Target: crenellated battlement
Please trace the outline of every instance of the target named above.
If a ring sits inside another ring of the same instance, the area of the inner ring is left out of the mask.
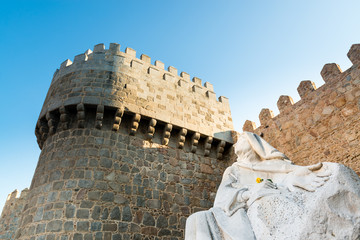
[[[299,95],[301,98],[296,104],[291,97],[284,95],[280,96],[277,105],[280,112],[276,117],[270,109],[262,109],[259,115],[261,125],[257,128],[254,122],[247,120],[243,126],[243,130],[253,132],[262,136],[274,146],[287,153],[291,158],[299,163],[302,161],[307,164],[312,162],[321,161],[331,154],[335,158],[328,160],[341,162],[348,161],[347,164],[358,172],[360,171],[360,167],[353,159],[358,158],[356,149],[350,150],[359,146],[359,133],[356,129],[355,125],[359,126],[360,110],[360,44],[354,44],[348,52],[348,56],[353,64],[350,68],[344,71],[335,63],[325,64],[321,71],[321,75],[325,83],[321,86],[318,89],[313,82],[309,80],[302,81],[297,88]],[[345,147],[348,147],[346,158],[350,159],[344,160],[343,152]]]
[[[0,219],[0,239],[14,239],[14,234],[20,223],[20,217],[23,209],[27,200],[27,195],[29,191],[26,187],[20,193],[17,189],[12,192],[13,193],[8,194],[4,207],[3,207]]]
[[[130,114],[138,114],[146,118],[153,119],[186,129],[191,132],[195,132],[232,143],[231,131],[233,127],[228,98],[221,96],[217,100],[212,83],[206,82],[202,85],[202,79],[195,77],[191,78],[187,72],[181,72],[178,76],[178,70],[171,65],[165,71],[165,64],[157,59],[152,65],[150,56],[141,53],[140,59],[136,57],[136,51],[127,47],[124,52],[120,51],[120,44],[111,43],[109,49],[105,49],[105,44],[97,44],[93,50],[89,50],[74,57],[73,61],[68,59],[61,64],[59,69],[55,73],[37,125],[37,136],[40,132],[49,131],[56,128],[54,119],[60,114],[60,109],[82,104],[117,109],[123,109]],[[42,137],[38,138],[39,144],[44,141],[46,134],[42,134]]]
[[[347,82],[352,83],[351,78],[357,74],[358,74],[358,66],[360,62],[360,44],[353,44],[347,55],[354,65],[344,72],[341,70],[340,66],[335,63],[331,63],[325,64],[321,71],[321,75],[325,83],[319,88],[316,87],[315,83],[309,80],[301,81],[297,89],[299,95],[301,99],[295,103],[291,97],[286,95],[281,95],[277,102],[278,109],[280,114],[275,117],[272,110],[266,108],[262,109],[259,115],[260,124],[265,126],[269,121],[274,120],[280,118],[282,114],[288,114],[291,112],[295,111],[305,105],[311,104],[315,103],[319,95],[324,95],[329,94],[330,91],[334,90],[334,85],[336,86],[341,85],[342,82]],[[253,131],[257,129],[256,124],[248,120],[243,125],[243,131]],[[337,91],[343,92],[347,91],[346,87],[341,89]]]
[[[237,137],[233,127],[228,99],[224,97],[217,99],[212,85],[188,74],[170,66],[166,70],[163,62],[157,60],[152,63],[151,58],[143,53],[138,59],[135,50],[127,48],[122,52],[119,44],[112,43],[107,50],[103,44],[98,44],[94,48],[74,57],[73,61],[65,60],[55,73],[34,131],[42,151],[26,198],[17,198],[17,191],[10,195],[6,205],[11,206],[14,202],[23,203],[0,222],[0,238],[13,239],[98,239],[183,239],[187,217],[192,213],[211,208],[224,171],[236,158],[232,146]],[[281,95],[277,103],[280,113],[276,117],[270,109],[263,109],[260,114],[261,126],[257,128],[253,122],[247,120],[243,129],[257,133],[296,163],[308,165],[320,161],[333,161],[345,163],[359,172],[360,118],[360,45],[353,45],[348,54],[354,65],[343,73],[337,64],[326,64],[321,72],[325,84],[318,88],[310,81],[302,81],[297,89],[302,99],[295,103],[290,96]],[[15,215],[21,212],[21,220]],[[9,230],[10,225],[15,227]]]
[[[174,83],[181,87],[186,88],[192,92],[203,96],[223,104],[229,104],[226,97],[222,96],[217,98],[212,84],[208,82],[202,84],[202,80],[200,78],[196,77],[191,78],[189,74],[185,72],[181,72],[178,75],[178,71],[174,66],[169,66],[165,70],[165,64],[159,60],[155,60],[153,65],[151,62],[151,58],[145,54],[141,54],[139,59],[136,56],[136,52],[134,49],[127,47],[124,52],[120,52],[120,45],[116,43],[110,43],[109,49],[106,49],[104,44],[99,44],[95,45],[93,51],[89,49],[82,54],[76,55],[73,61],[69,59],[65,60],[55,72],[52,82],[56,82],[61,77],[72,72],[82,69],[87,69],[113,71],[117,72],[126,71],[130,69],[137,74],[147,74],[158,81],[164,80],[169,84]]]

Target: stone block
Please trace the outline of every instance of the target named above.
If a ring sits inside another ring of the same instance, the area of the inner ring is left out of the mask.
[[[87,56],[84,52],[83,54],[76,55],[74,58],[73,64],[74,63],[83,63],[81,62],[87,61]]]
[[[153,216],[151,216],[153,215],[147,212],[145,212],[143,218],[143,224],[146,226],[155,226],[155,220]]]
[[[146,235],[155,236],[157,235],[158,229],[154,227],[144,227],[141,229],[141,233]]]
[[[92,209],[92,213],[91,218],[96,220],[100,219],[100,216],[101,210],[100,206],[95,206],[93,210]]]
[[[93,240],[93,237],[91,233],[88,233],[84,234],[84,240]]]
[[[150,199],[146,201],[146,206],[152,209],[160,209],[161,207],[161,201],[157,199]]]
[[[36,234],[44,233],[45,231],[46,224],[44,223],[42,224],[38,224],[36,227]]]
[[[73,240],[83,240],[83,234],[79,233],[75,233],[73,237]]]
[[[132,221],[132,215],[131,210],[129,206],[125,206],[123,209],[122,214],[122,221],[128,222]]]
[[[208,89],[210,91],[214,91],[213,84],[209,83],[210,82],[205,82],[204,85],[204,87]]]
[[[301,82],[297,89],[298,92],[300,97],[303,98],[305,98],[307,95],[316,90],[316,86],[315,85],[312,81],[306,80]]]
[[[226,105],[229,105],[229,99],[227,97],[221,96],[220,96],[218,100],[220,100],[218,101]]]
[[[91,207],[95,204],[94,203],[93,201],[88,201],[84,200],[86,201],[82,201],[80,205],[80,208],[93,208]]]
[[[202,84],[202,80],[201,79],[197,77],[193,77],[192,82],[193,82],[197,85],[201,86]]]
[[[353,44],[350,49],[348,53],[347,54],[347,55],[351,62],[355,65],[355,64],[359,64],[360,62],[360,44]]]
[[[113,234],[112,236],[112,240],[122,240],[122,237],[121,236],[123,235],[119,234]]]
[[[74,230],[74,225],[73,221],[68,221],[64,223],[64,231],[66,232],[70,232]]]
[[[161,215],[160,215],[157,220],[156,223],[156,227],[159,228],[164,228],[168,227],[168,219],[165,217]]]
[[[114,43],[110,43],[109,50],[110,53],[115,55],[118,54],[119,54],[120,50],[120,44]]]
[[[105,158],[101,158],[100,162],[100,166],[106,168],[111,168],[113,164],[113,161],[111,159]]]
[[[189,86],[189,82],[186,81],[182,79],[179,79],[178,82],[178,86],[186,88]]]
[[[66,183],[66,188],[75,188],[77,185],[77,180],[68,180]],[[69,194],[71,199],[71,196],[69,192],[68,191],[65,195],[65,193],[61,193],[60,195],[60,199],[69,198]]]
[[[151,58],[148,56],[144,54],[143,53],[140,57],[141,60],[149,64],[151,64]]]
[[[126,232],[128,229],[128,225],[130,224],[123,222],[119,222],[118,227],[118,231],[121,232]]]
[[[163,75],[163,79],[166,81],[170,81],[168,82],[173,81],[174,81],[174,76],[170,74],[166,73]]]
[[[342,72],[341,68],[337,64],[333,63],[328,63],[330,64],[325,64],[322,70],[321,71],[321,75],[323,79],[325,82],[329,82],[338,78]]]
[[[61,62],[60,69],[61,70],[71,65],[72,65],[72,61],[68,59],[66,60],[62,63]]]
[[[62,229],[62,221],[60,220],[54,220],[49,222],[48,222],[46,227],[46,231],[49,232],[60,232]]]
[[[74,205],[66,205],[65,213],[65,217],[68,218],[73,218],[75,214],[75,209],[76,209]]]
[[[54,211],[46,211],[45,213],[44,211],[43,218],[42,220],[52,220],[54,217]]]
[[[89,223],[88,221],[81,221],[77,223],[77,231],[83,232],[87,232],[89,229],[90,224]]]
[[[101,219],[106,220],[107,219],[109,215],[109,211],[108,208],[106,208],[102,211],[101,218]]]
[[[113,232],[117,230],[117,224],[113,223],[104,223],[103,226],[103,231],[111,231]]]
[[[128,48],[125,49],[125,53],[134,58],[136,58],[136,51],[134,49],[126,47]]]
[[[46,240],[55,240],[55,234],[49,234],[46,236]]]
[[[89,216],[90,214],[88,209],[78,209],[76,213],[76,217],[79,218],[85,219],[89,218]]]
[[[155,62],[155,66],[161,69],[164,69],[165,67],[164,63],[160,61],[156,60]]]
[[[294,104],[293,100],[290,96],[282,95],[281,95],[278,100],[277,103],[278,108],[280,112],[282,112],[286,109],[290,107]]]
[[[111,212],[110,215],[110,219],[115,220],[120,220],[121,216],[120,210],[119,207],[115,207]]]
[[[143,63],[137,60],[138,59],[133,59],[135,60],[132,60],[130,65],[131,67],[139,70],[143,68]]]
[[[269,121],[274,117],[273,111],[269,109],[265,108],[263,108],[260,113],[259,116],[259,118],[261,125],[266,126],[267,126]]]
[[[201,94],[202,90],[202,87],[198,85],[193,85],[192,88],[193,93],[194,92],[198,92],[199,93],[200,92]]]
[[[171,235],[171,231],[168,229],[161,229],[158,234],[159,237],[166,236],[170,236]]]
[[[94,51],[92,52],[97,53],[104,53],[105,51],[105,45],[101,43],[102,44],[98,44],[94,46]]]
[[[189,74],[185,72],[181,72],[180,75],[185,81],[189,82],[190,80],[190,75]]]
[[[102,222],[92,222],[91,225],[90,230],[93,231],[101,231],[102,226]]]
[[[103,233],[102,232],[99,232],[95,233],[95,240],[103,240]]]
[[[101,198],[102,201],[109,202],[113,202],[114,200],[114,193],[110,192],[105,192]]]
[[[148,74],[153,75],[155,77],[159,77],[160,72],[159,71],[159,70],[155,68],[150,66],[148,69]]]
[[[243,126],[243,131],[253,132],[256,128],[256,126],[255,122],[254,122],[247,120],[246,120]]]
[[[94,182],[95,181],[91,180],[80,179],[78,183],[78,186],[81,188],[92,188],[94,186]]]
[[[34,222],[38,222],[38,221],[42,220],[44,208],[43,207],[39,207],[36,211],[36,212],[33,219]]]

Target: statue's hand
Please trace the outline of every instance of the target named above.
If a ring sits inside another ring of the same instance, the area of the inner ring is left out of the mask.
[[[290,191],[294,191],[295,190],[294,186],[301,188],[308,191],[312,192],[316,190],[316,188],[320,187],[325,184],[326,181],[328,180],[331,173],[327,171],[319,172],[318,173],[314,172],[322,168],[322,163],[319,163],[314,165],[308,166],[300,166],[293,171],[289,173],[282,183],[286,186],[287,186]]]
[[[262,197],[269,195],[274,194],[278,188],[277,189],[277,185],[272,182],[268,180],[264,180],[263,182],[249,186],[249,187],[248,191],[244,192],[242,195],[242,199],[246,201],[247,201],[248,206],[250,205],[256,200]]]

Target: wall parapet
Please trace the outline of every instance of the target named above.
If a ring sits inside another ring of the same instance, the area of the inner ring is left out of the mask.
[[[212,83],[206,82],[202,85],[202,79],[195,77],[191,78],[187,72],[181,72],[178,76],[178,70],[171,65],[165,71],[165,64],[157,59],[152,65],[150,56],[141,53],[140,59],[136,57],[136,51],[127,47],[124,52],[120,51],[120,45],[112,42],[107,50],[104,44],[97,44],[94,48],[74,57],[73,61],[67,60],[62,63],[60,67],[55,73],[39,119],[43,118],[49,112],[53,112],[61,107],[74,106],[80,103],[84,104],[101,105],[107,107],[118,108],[122,107],[128,112],[136,113],[149,118],[153,118],[171,124],[208,136],[215,137],[215,133],[223,140],[231,142],[231,134],[218,134],[233,130],[233,126],[228,98],[221,96],[217,99]],[[41,125],[42,119],[38,125],[39,130],[47,128]]]
[[[0,239],[14,239],[15,232],[18,227],[20,223],[20,217],[23,210],[26,202],[27,200],[29,190],[26,188],[19,193],[17,189],[12,192],[13,193],[8,194],[4,207],[3,207],[0,219]]]
[[[358,147],[360,143],[359,121],[360,117],[360,44],[353,44],[348,53],[349,58],[353,64],[350,68],[344,71],[335,63],[325,64],[321,71],[321,75],[325,83],[317,89],[313,82],[309,80],[302,81],[297,89],[301,99],[295,104],[290,96],[283,95],[279,97],[277,104],[280,113],[275,117],[270,109],[262,109],[259,115],[261,125],[257,128],[254,122],[247,120],[243,126],[243,131],[248,131],[253,132],[263,137],[271,144],[289,156],[292,160],[298,164],[309,164],[324,160],[329,161],[341,162],[348,165],[360,174],[360,165],[356,161],[359,157]]]
[[[354,75],[354,71],[356,71],[358,66],[360,62],[360,44],[353,44],[347,55],[353,64],[354,65],[344,72],[341,69],[339,65],[335,63],[331,63],[325,64],[323,68],[320,73],[325,83],[318,90],[314,82],[309,80],[305,80],[301,81],[297,89],[299,95],[301,99],[298,102],[294,103],[292,97],[285,95],[281,95],[278,100],[277,104],[280,115],[286,110],[296,110],[300,105],[304,104],[308,104],[314,98],[319,94],[328,88],[332,88],[333,85],[337,83],[344,81],[342,80],[350,81],[350,79],[346,78],[350,75]],[[273,115],[272,110],[265,108],[260,111],[259,118],[261,125],[264,125],[268,120],[279,117]],[[253,131],[257,128],[255,123],[247,119],[243,126],[243,131]]]
[[[189,74],[185,72],[181,72],[178,75],[178,71],[175,67],[170,66],[166,69],[164,63],[156,59],[152,65],[151,62],[151,57],[141,53],[140,58],[136,58],[136,52],[134,49],[127,47],[124,52],[120,52],[120,44],[114,43],[110,43],[109,49],[106,49],[104,44],[99,44],[95,45],[93,51],[89,49],[82,54],[76,55],[73,61],[66,59],[60,66],[60,68],[55,71],[52,82],[56,82],[60,78],[68,73],[82,69],[94,69],[112,71],[117,71],[121,72],[121,67],[129,67],[148,74],[157,76],[158,80],[163,80],[176,82],[180,86],[189,86],[190,89],[198,89],[198,91],[194,90],[192,91],[200,93],[208,97],[207,91],[214,93],[213,85],[206,81],[203,85],[201,79],[197,77],[191,78]],[[228,104],[228,102],[221,101],[222,95],[216,101]]]

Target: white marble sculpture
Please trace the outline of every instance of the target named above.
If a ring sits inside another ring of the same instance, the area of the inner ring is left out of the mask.
[[[213,208],[207,211],[197,212],[189,217],[186,224],[185,240],[224,239],[228,240],[273,239],[358,239],[360,222],[360,180],[353,171],[340,164],[328,163],[321,163],[310,166],[300,166],[292,164],[288,158],[257,135],[249,132],[243,132],[234,147],[238,160],[224,172],[222,181],[217,192]]]

